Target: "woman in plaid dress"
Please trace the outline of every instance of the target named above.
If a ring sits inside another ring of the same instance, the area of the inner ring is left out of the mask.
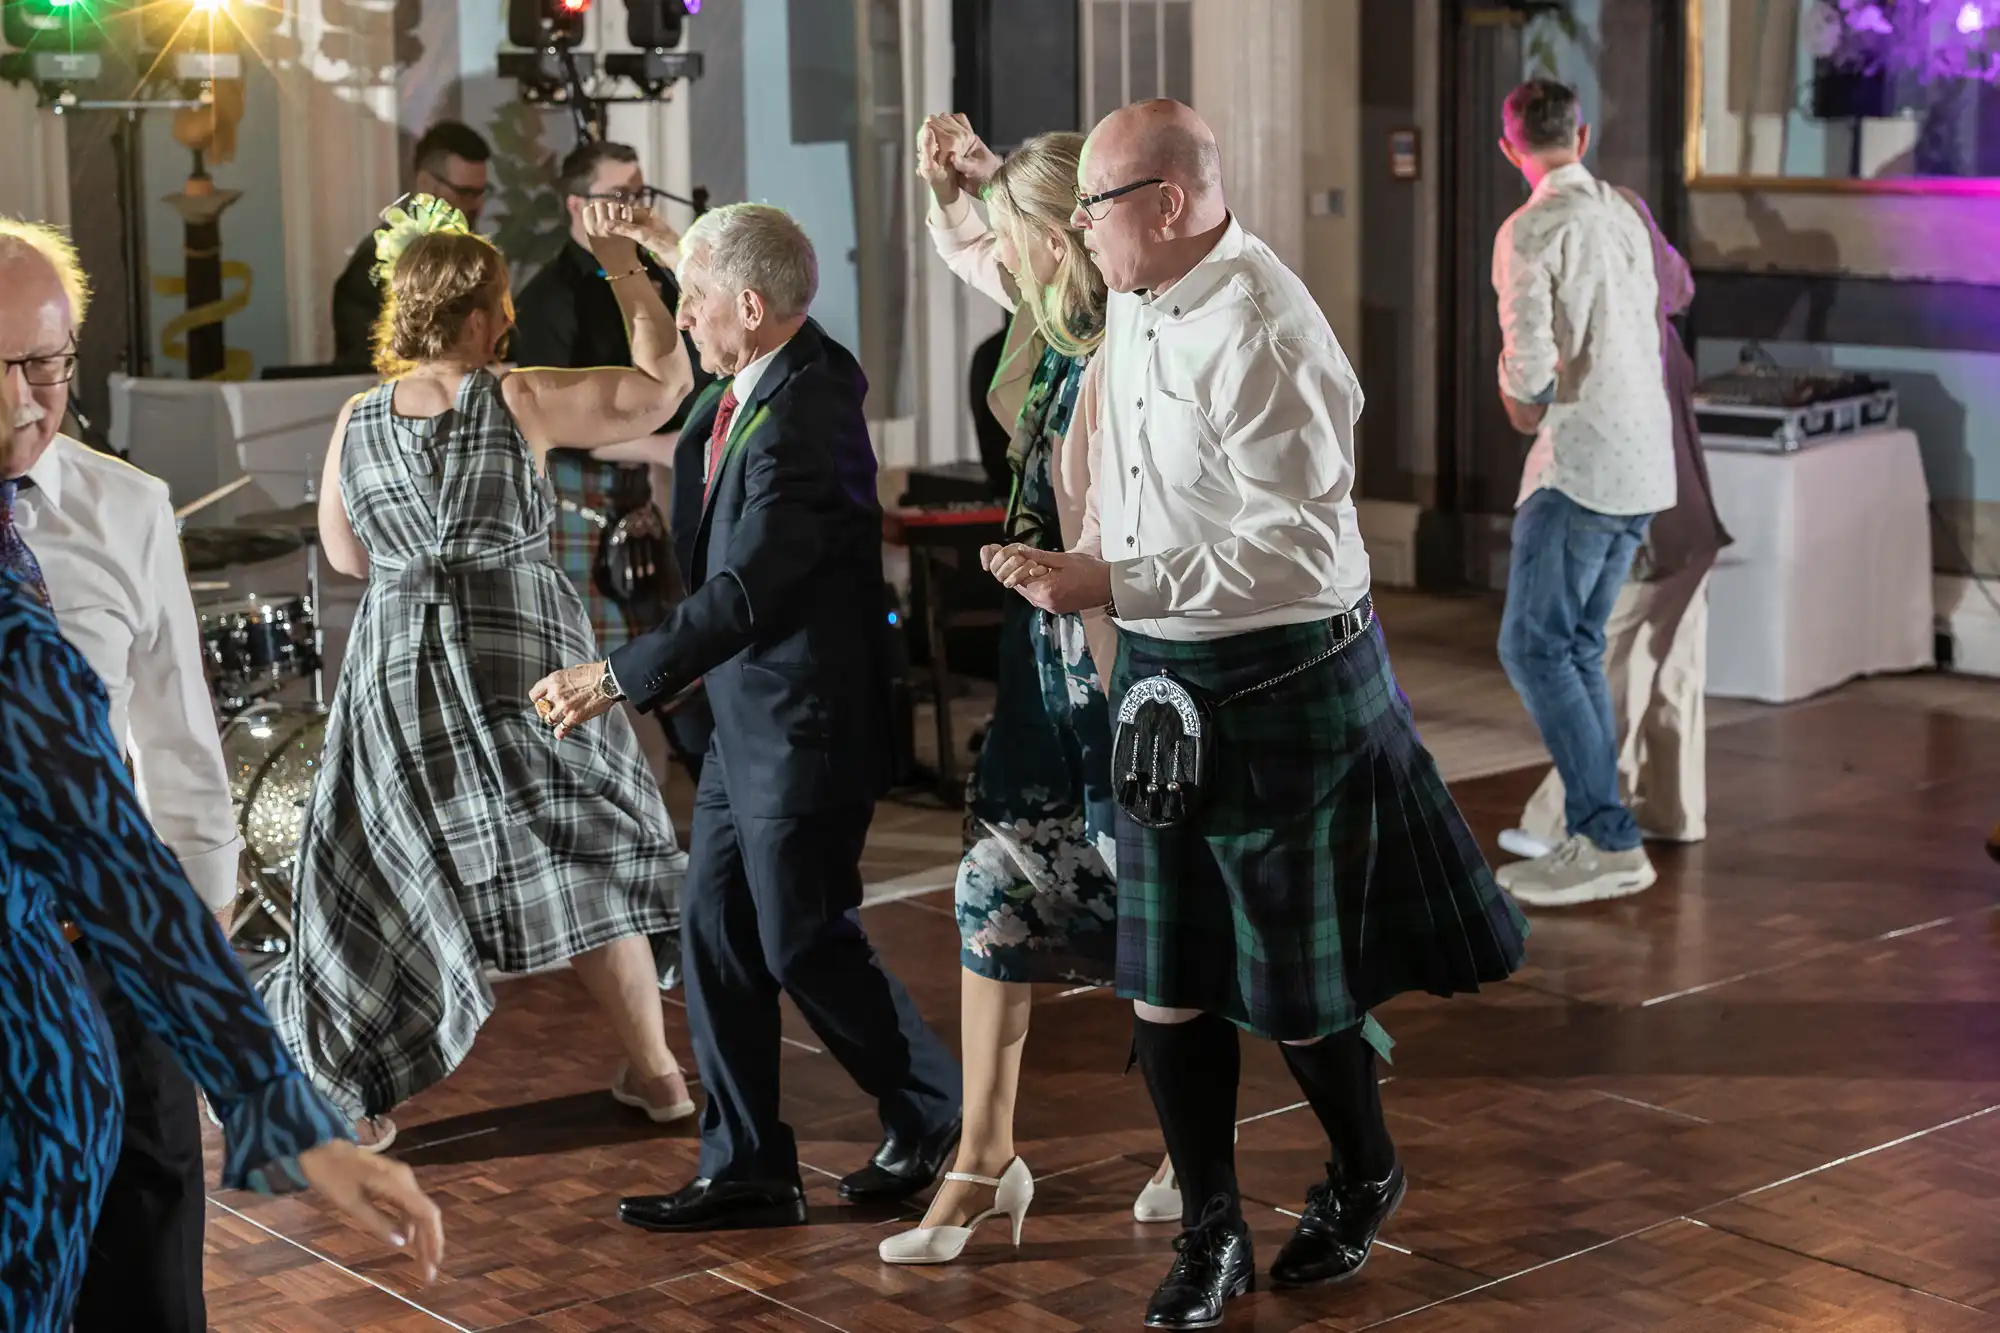
[[[494,1005],[486,970],[524,974],[568,961],[612,1023],[628,1061],[613,1078],[612,1095],[662,1121],[693,1114],[686,1083],[666,1045],[649,934],[665,931],[686,860],[626,718],[617,713],[558,742],[529,701],[530,686],[553,669],[599,655],[578,595],[548,553],[552,506],[540,464],[548,448],[622,441],[658,427],[685,396],[692,375],[673,322],[649,282],[620,280],[641,271],[618,205],[595,205],[592,236],[632,331],[635,369],[535,370],[499,378],[487,369],[512,316],[504,260],[449,210],[420,196],[415,220],[394,211],[381,248],[388,296],[377,346],[388,382],[347,405],[327,455],[320,519],[326,554],[337,569],[369,580],[332,706],[299,858],[295,948],[262,984],[276,1024],[315,1082],[380,1148],[394,1135],[383,1113],[452,1072]]]

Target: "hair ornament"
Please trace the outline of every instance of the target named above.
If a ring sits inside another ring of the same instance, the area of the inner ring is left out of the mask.
[[[432,195],[419,193],[404,195],[381,212],[382,226],[376,230],[376,262],[374,273],[378,285],[386,287],[391,280],[398,262],[411,243],[419,237],[435,233],[470,234],[470,227],[464,214],[454,206]]]

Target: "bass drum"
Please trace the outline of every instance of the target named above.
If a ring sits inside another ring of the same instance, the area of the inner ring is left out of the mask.
[[[323,709],[263,702],[232,716],[223,727],[221,741],[238,827],[245,847],[239,865],[239,897],[231,913],[230,934],[241,941],[259,934],[258,947],[273,952],[284,950],[293,930],[294,872],[313,782],[317,775],[327,719]],[[279,933],[258,932],[253,924],[261,914]]]

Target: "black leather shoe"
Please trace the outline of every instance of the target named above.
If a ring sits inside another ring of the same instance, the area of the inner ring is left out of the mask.
[[[1399,1162],[1385,1179],[1371,1183],[1348,1183],[1329,1164],[1327,1181],[1312,1186],[1301,1219],[1272,1266],[1271,1277],[1276,1284],[1290,1288],[1346,1280],[1359,1272],[1368,1258],[1377,1234],[1401,1204],[1407,1189],[1404,1171]]]
[[[912,1141],[890,1131],[884,1138],[867,1166],[841,1179],[838,1192],[842,1199],[856,1203],[883,1203],[900,1201],[932,1186],[956,1151],[961,1134],[961,1118],[955,1117],[946,1128],[926,1138]]]
[[[1150,1328],[1179,1329],[1207,1329],[1221,1324],[1225,1301],[1254,1289],[1255,1267],[1251,1234],[1239,1211],[1225,1195],[1210,1202],[1198,1226],[1177,1236],[1174,1245],[1178,1255],[1148,1304],[1144,1324]]]
[[[801,1185],[794,1183],[717,1182],[700,1177],[676,1193],[665,1195],[633,1196],[621,1200],[619,1214],[622,1222],[650,1231],[671,1232],[798,1226],[806,1222],[806,1206]]]

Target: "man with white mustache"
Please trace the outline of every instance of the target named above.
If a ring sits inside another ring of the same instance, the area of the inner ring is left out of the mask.
[[[68,239],[52,228],[0,218],[0,370],[10,391],[17,448],[0,480],[0,532],[23,545],[63,634],[102,679],[109,693],[111,730],[123,745],[149,818],[207,906],[220,912],[235,898],[239,841],[213,708],[202,668],[201,639],[167,487],[159,480],[59,433],[77,363],[78,333],[87,302],[87,284]],[[89,1266],[73,1320],[76,1333],[199,1333],[207,1327],[202,1289],[203,1161],[196,1088],[165,1046],[145,1029],[130,1002],[80,944],[77,951],[117,1046],[126,1113],[121,1151],[93,1237]]]

